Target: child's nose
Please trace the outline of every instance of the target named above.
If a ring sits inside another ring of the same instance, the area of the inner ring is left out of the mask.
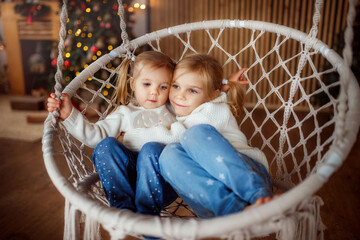
[[[151,94],[154,95],[158,95],[159,93],[159,92],[158,88],[152,88],[151,90]]]

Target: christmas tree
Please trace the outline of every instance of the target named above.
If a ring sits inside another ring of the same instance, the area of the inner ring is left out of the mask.
[[[91,63],[118,46],[122,44],[120,22],[118,11],[118,4],[116,0],[69,0],[68,5],[68,11],[67,34],[65,41],[64,64],[63,75],[67,84],[77,75]],[[123,0],[123,5],[127,27],[127,31],[129,39],[133,38],[131,23],[131,17],[133,9],[130,5],[132,0]],[[53,83],[57,59],[57,43],[54,43],[54,47],[51,56],[52,61],[51,63],[54,68],[53,74],[49,77]],[[89,79],[86,83],[87,85],[96,84],[96,82]],[[111,64],[106,67],[115,69]]]

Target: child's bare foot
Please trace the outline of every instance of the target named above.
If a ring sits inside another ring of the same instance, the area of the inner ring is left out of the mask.
[[[266,198],[261,198],[257,199],[255,203],[244,208],[244,210],[246,210],[254,208],[269,202],[270,201],[278,197],[279,196],[277,193],[277,195],[265,197]]]

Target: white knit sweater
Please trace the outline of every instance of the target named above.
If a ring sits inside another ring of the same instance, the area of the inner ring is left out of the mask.
[[[176,119],[173,114],[169,111],[166,105],[153,109],[146,109],[136,106],[131,103],[126,106],[119,106],[114,112],[110,114],[103,120],[98,121],[95,123],[91,123],[76,109],[74,107],[69,117],[62,122],[66,129],[77,139],[86,145],[94,148],[101,140],[107,137],[116,137],[120,136],[121,132],[125,132],[124,139],[124,145],[134,151],[140,151],[142,145],[137,145],[127,144],[143,138],[145,133],[144,130],[155,126],[161,126],[165,129],[168,129],[172,123],[176,121]],[[152,136],[146,136],[147,142],[152,141]]]
[[[142,131],[139,129],[135,130],[128,134],[128,139],[134,139],[138,135],[137,131],[141,131],[144,135],[135,141],[128,142],[128,145],[132,148],[138,148],[147,142],[152,141],[159,142],[165,144],[173,142],[179,142],[182,134],[189,128],[198,124],[209,124],[216,128],[238,151],[250,157],[256,161],[264,165],[268,170],[269,168],[267,160],[263,152],[257,148],[250,147],[244,134],[240,131],[235,118],[231,112],[227,102],[227,98],[225,93],[221,93],[219,97],[211,101],[202,104],[194,110],[189,116],[177,117],[178,121],[171,124],[171,128],[169,129],[162,126],[158,126],[146,129]]]

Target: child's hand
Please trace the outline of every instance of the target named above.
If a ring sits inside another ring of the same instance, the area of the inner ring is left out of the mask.
[[[248,68],[243,68],[238,71],[233,73],[228,77],[228,81],[234,82],[243,85],[245,85],[249,83],[247,80],[243,80],[244,76],[243,74],[247,69]],[[230,88],[228,84],[226,84],[222,86],[222,91],[227,93]]]
[[[59,114],[60,114],[59,118],[62,120],[64,120],[71,114],[72,108],[72,103],[69,96],[66,94],[62,94],[63,100],[57,100],[56,97],[55,93],[51,93],[49,98],[47,100],[47,108],[48,112],[52,112],[58,109],[59,109]]]
[[[240,69],[240,70],[236,72],[231,74],[228,79],[229,81],[236,82],[240,84],[244,84],[244,85],[248,84],[248,81],[246,80],[242,80],[244,79],[244,75],[242,74],[249,68],[244,68]]]

